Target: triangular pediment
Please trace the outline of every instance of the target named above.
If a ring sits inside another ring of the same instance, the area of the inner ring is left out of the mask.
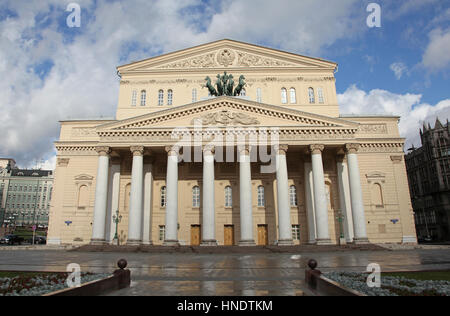
[[[118,67],[119,72],[123,74],[130,73],[138,73],[169,70],[182,70],[227,69],[231,70],[236,69],[247,69],[282,68],[305,69],[322,69],[333,70],[337,67],[336,63],[331,62],[316,58],[308,57],[245,43],[229,40],[219,41],[179,51]]]
[[[347,129],[357,131],[359,124],[332,117],[323,116],[278,106],[259,103],[240,98],[232,97],[218,97],[195,103],[157,112],[102,125],[97,128],[97,132],[118,131],[139,131],[151,129],[163,129],[170,130],[176,128],[194,128],[199,125],[205,128],[216,127],[220,128],[233,127],[274,127],[281,128],[290,127],[310,129]]]

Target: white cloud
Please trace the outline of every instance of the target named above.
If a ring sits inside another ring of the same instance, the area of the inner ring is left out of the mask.
[[[17,17],[0,19],[0,74],[5,80],[0,81],[0,132],[3,137],[0,143],[0,155],[14,157],[20,166],[29,166],[37,159],[52,160],[54,155],[53,141],[58,138],[59,126],[58,121],[62,119],[105,116],[114,116],[116,108],[119,82],[114,69],[118,65],[170,51],[224,38],[230,38],[273,46],[301,53],[318,54],[338,40],[360,34],[366,28],[354,26],[365,21],[356,13],[365,14],[365,10],[359,10],[359,0],[326,1],[308,0],[303,1],[239,0],[220,1],[208,6],[202,0],[137,0],[133,1],[77,0],[82,9],[81,29],[67,29],[64,24],[69,13],[65,12],[68,1],[53,0],[39,1],[28,1],[26,5],[17,0],[2,0],[2,6],[16,13]],[[34,71],[35,67],[49,61],[53,66],[45,77]]]
[[[450,29],[444,30],[439,28],[432,30],[429,35],[430,41],[427,47],[423,56],[422,65],[427,69],[432,72],[446,71],[450,65]]]
[[[422,95],[408,94],[395,94],[385,90],[373,90],[368,93],[359,89],[356,85],[352,85],[342,94],[338,94],[338,101],[340,105],[342,114],[381,114],[396,115],[401,117],[399,128],[401,135],[407,139],[406,146],[408,149],[413,143],[416,147],[420,145],[420,138],[419,131],[425,121],[433,124],[438,117],[443,123],[450,118],[450,99],[443,100],[436,105],[432,105],[425,103],[421,103]]]
[[[397,80],[400,80],[405,72],[407,72],[408,68],[407,67],[404,63],[400,62],[397,62],[390,65],[390,68],[394,73]]]

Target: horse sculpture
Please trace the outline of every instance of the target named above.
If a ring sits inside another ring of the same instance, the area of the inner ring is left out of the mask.
[[[244,74],[243,76],[242,74],[239,78],[239,83],[237,87],[235,88],[234,92],[234,96],[238,96],[240,95],[242,90],[245,86],[246,85],[245,80]]]
[[[235,83],[233,75],[229,75],[225,71],[222,77],[219,73],[217,76],[217,80],[215,85],[216,87],[213,86],[211,78],[209,76],[205,78],[206,83],[205,87],[207,87],[211,96],[239,96],[242,90],[246,84],[245,82],[245,78],[242,74],[239,78],[239,83],[235,89],[234,88]]]
[[[206,83],[205,88],[206,86],[209,90],[210,95],[213,96],[218,96],[218,92],[217,91],[212,84],[211,79],[209,76],[205,78]]]

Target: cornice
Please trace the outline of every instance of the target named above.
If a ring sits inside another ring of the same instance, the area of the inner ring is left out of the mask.
[[[268,116],[272,115],[274,117],[288,119],[304,124],[323,126],[345,126],[358,128],[360,124],[338,118],[334,118],[302,111],[296,109],[292,109],[280,106],[260,103],[253,101],[231,97],[218,97],[168,109],[123,120],[98,126],[96,130],[100,131],[110,129],[122,129],[137,128],[154,124],[182,117],[192,114],[198,114],[207,111],[223,107],[227,107],[233,109],[246,111]]]

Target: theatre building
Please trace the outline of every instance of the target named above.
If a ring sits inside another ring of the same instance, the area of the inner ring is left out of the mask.
[[[337,63],[230,40],[222,40],[117,67],[121,78],[116,117],[112,119],[62,121],[60,136],[56,144],[57,156],[48,240],[48,244],[106,244],[203,245],[212,246],[243,245],[274,245],[366,243],[416,243],[416,234],[403,153],[404,139],[400,137],[398,128],[399,116],[341,115],[336,93],[335,80]]]

